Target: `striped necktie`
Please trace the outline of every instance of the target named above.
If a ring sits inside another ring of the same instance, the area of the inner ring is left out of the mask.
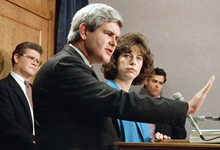
[[[26,86],[25,85],[27,95],[28,97],[28,99],[32,107],[33,110],[33,106],[32,95],[32,89],[28,81],[25,80],[24,83]]]
[[[91,68],[94,72],[94,67],[92,66],[91,67]]]

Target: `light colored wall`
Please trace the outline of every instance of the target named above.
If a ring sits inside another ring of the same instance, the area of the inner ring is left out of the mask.
[[[180,91],[187,101],[198,91],[202,88],[213,74],[217,77],[213,86],[201,108],[195,115],[214,116],[219,116],[220,114],[219,106],[220,102],[219,98],[220,76],[220,8],[220,0],[110,0],[89,0],[89,3],[104,3],[109,5],[118,10],[124,20],[124,26],[122,30],[122,34],[129,32],[140,32],[145,35],[149,42],[148,44],[154,54],[155,66],[165,69],[168,75],[168,82],[164,85],[163,96],[166,97],[171,98],[174,93]],[[207,129],[220,128],[220,122],[206,121],[204,122],[199,122],[198,124],[201,129]],[[95,68],[101,81],[106,81],[100,71],[100,65],[96,65]],[[188,139],[190,133],[193,128],[187,120],[186,127],[188,134]],[[135,92],[140,92],[142,86],[131,87]]]

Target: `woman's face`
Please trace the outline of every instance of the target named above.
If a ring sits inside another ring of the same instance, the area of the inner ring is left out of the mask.
[[[130,49],[131,51],[129,52],[121,53],[118,58],[117,65],[118,69],[117,78],[129,80],[133,80],[138,76],[143,65],[143,55],[141,49],[137,46],[131,46]]]

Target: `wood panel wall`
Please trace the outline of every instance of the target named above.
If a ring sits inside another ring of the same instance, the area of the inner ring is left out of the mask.
[[[41,58],[43,63],[50,57],[54,54],[54,39],[55,17],[55,10],[56,0],[0,0],[0,79],[5,78],[12,69],[11,62],[11,56],[12,52],[19,43],[26,41],[34,42],[39,44],[44,48],[44,52]],[[30,78],[30,82],[33,82],[34,77]]]

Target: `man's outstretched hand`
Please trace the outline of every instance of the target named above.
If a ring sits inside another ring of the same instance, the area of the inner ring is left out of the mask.
[[[190,115],[188,114],[193,114],[197,112],[199,109],[205,98],[207,94],[210,90],[215,79],[215,76],[213,75],[204,87],[199,91],[198,91],[192,99],[188,101],[189,106],[187,114]]]

